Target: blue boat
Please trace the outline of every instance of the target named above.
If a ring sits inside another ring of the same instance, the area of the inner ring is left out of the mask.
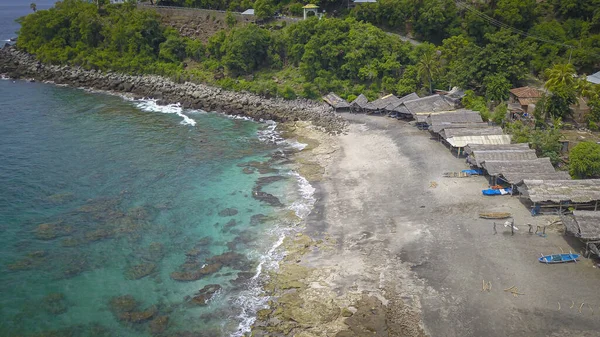
[[[539,258],[538,257],[539,262],[549,264],[561,263],[572,262],[576,262],[576,260],[581,256],[578,254],[568,253],[570,254],[558,254],[543,256]]]

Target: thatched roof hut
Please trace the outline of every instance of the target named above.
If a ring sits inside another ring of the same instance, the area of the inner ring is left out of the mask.
[[[430,127],[430,131],[437,133],[446,128],[466,128],[489,127],[488,123],[484,123],[479,112],[463,109],[459,110],[449,111],[443,113],[431,114],[427,119],[427,123]],[[476,125],[473,123],[479,123]]]
[[[527,179],[522,182],[522,186],[521,190],[523,195],[528,197],[533,203],[544,202],[560,203],[564,202],[583,203],[587,203],[600,201],[600,179],[570,180],[529,180]]]
[[[336,111],[339,110],[349,109],[350,108],[350,104],[346,101],[331,91],[330,93],[322,97],[324,101],[335,109]]]
[[[374,108],[379,111],[381,111],[385,110],[388,105],[398,103],[396,104],[401,104],[400,98],[399,98],[392,94],[390,94],[383,97],[379,98],[371,103]]]
[[[350,103],[350,106],[351,110],[358,112],[364,112],[376,110],[372,103],[368,102],[367,98],[364,94],[360,94],[357,98]]]
[[[484,128],[480,127],[471,128],[467,127],[463,128],[444,128],[439,134],[445,139],[454,137],[471,136],[496,135],[503,135],[504,133],[501,127],[495,126],[492,126]]]
[[[570,178],[567,172],[556,171],[552,165],[549,158],[537,158],[539,159],[527,160],[510,160],[506,161],[486,160],[481,163],[482,167],[486,170],[488,174],[496,179],[502,180],[510,184],[516,185],[525,180],[537,177],[544,177],[548,180],[565,180]]]
[[[572,214],[560,216],[562,221],[565,226],[568,233],[583,240],[600,240],[600,212],[594,211],[589,211],[575,210]]]
[[[419,98],[414,99],[410,100],[407,100],[394,109],[400,114],[409,116],[413,119],[416,114],[423,113],[428,113],[445,111],[449,111],[454,109],[454,105],[446,100],[444,97],[438,94],[437,94]]]
[[[527,149],[521,149],[519,150],[490,151],[474,150],[470,150],[469,156],[466,160],[471,164],[482,168],[482,163],[485,161],[522,161],[538,159],[535,150]],[[466,147],[470,147],[475,144],[470,144]]]
[[[395,111],[397,112],[401,110],[395,110],[397,109],[405,102],[419,99],[419,97],[416,93],[412,93],[404,96],[386,106],[385,109],[389,111]]]
[[[519,151],[530,150],[529,144],[525,143],[518,143],[514,144],[498,144],[494,145],[480,144],[469,144],[465,149],[466,153],[470,154],[476,151],[499,151],[503,152],[512,151]]]

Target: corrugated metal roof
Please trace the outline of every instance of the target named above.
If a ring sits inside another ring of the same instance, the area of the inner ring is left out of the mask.
[[[504,134],[502,128],[497,126],[492,126],[484,128],[479,127],[471,128],[467,127],[463,128],[444,128],[439,134],[445,139],[453,137],[471,136],[492,135],[500,135]]]
[[[510,144],[511,140],[511,135],[482,135],[478,136],[466,136],[452,137],[445,140],[453,147],[464,147],[470,144]]]
[[[600,84],[600,71],[599,71],[595,73],[586,77],[587,81],[588,81],[595,84]]]
[[[518,151],[523,150],[529,150],[529,143],[516,143],[514,144],[500,144],[496,145],[474,144],[469,144],[465,149],[466,153],[470,154],[476,151],[510,151],[514,150]]]
[[[600,179],[587,179],[583,180],[523,180],[524,189],[520,190],[533,202],[544,202],[549,201],[557,203],[571,201],[571,202],[582,203],[600,200]]]
[[[519,104],[523,106],[527,106],[533,104],[537,104],[537,103],[539,100],[539,98],[518,98]]]
[[[542,97],[542,92],[539,90],[535,88],[527,86],[523,87],[510,89],[510,92],[519,98],[538,98]]]

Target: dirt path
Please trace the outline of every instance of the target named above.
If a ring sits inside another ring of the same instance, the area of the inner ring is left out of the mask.
[[[429,138],[429,134],[405,123],[385,118],[350,114],[352,122],[349,133],[339,138],[340,147],[326,168],[322,188],[325,192],[306,231],[317,233],[327,232],[338,241],[337,250],[334,254],[316,254],[308,259],[312,267],[336,266],[337,273],[329,279],[338,293],[364,291],[380,298],[383,303],[398,301],[422,316],[426,333],[432,336],[593,336],[600,330],[600,297],[595,290],[600,280],[600,273],[588,259],[576,264],[549,266],[536,262],[539,254],[580,249],[575,243],[571,248],[560,233],[550,233],[546,238],[527,234],[526,223],[545,225],[549,219],[542,217],[532,218],[518,199],[509,196],[484,198],[480,192],[488,185],[483,177],[456,179],[442,178],[443,172],[468,168],[463,159],[454,158],[445,146]],[[491,221],[477,218],[479,211],[510,211],[521,230],[514,236],[498,225],[498,234],[494,236]],[[516,297],[502,290],[514,285],[523,295]],[[482,280],[492,283],[492,291],[482,292]],[[385,335],[400,336],[392,328]],[[388,324],[395,319],[392,314],[387,316]]]

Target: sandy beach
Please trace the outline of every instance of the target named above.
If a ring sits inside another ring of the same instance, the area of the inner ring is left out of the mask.
[[[558,219],[551,216],[532,217],[519,198],[510,196],[484,197],[480,191],[488,186],[485,177],[444,178],[442,173],[469,168],[464,159],[455,157],[445,146],[408,123],[383,117],[359,115],[343,115],[351,122],[347,133],[340,136],[330,136],[308,128],[295,129],[298,138],[309,143],[309,148],[298,155],[297,161],[303,165],[305,175],[318,190],[318,200],[302,234],[286,242],[288,254],[277,275],[273,275],[270,289],[276,298],[269,309],[261,310],[253,335],[326,336],[536,336],[596,336],[600,326],[600,298],[596,290],[600,277],[600,272],[591,259],[582,259],[578,264],[545,265],[536,261],[541,253],[579,252],[582,248],[577,241],[564,237],[560,225],[549,226],[546,237],[528,233],[528,224],[544,226]],[[478,213],[484,211],[511,212],[519,229],[512,237],[509,229],[499,224],[494,235],[493,220],[478,219]],[[517,294],[504,290],[512,287]]]

